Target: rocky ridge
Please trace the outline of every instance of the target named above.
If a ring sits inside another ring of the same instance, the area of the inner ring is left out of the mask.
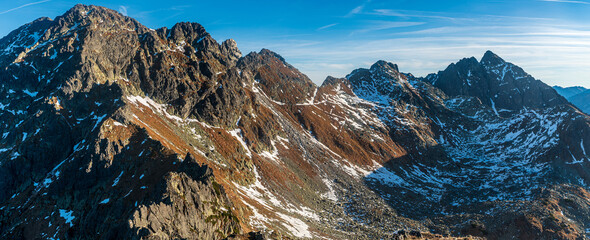
[[[180,23],[170,28],[150,29],[107,8],[78,5],[54,20],[42,18],[20,28],[0,40],[0,173],[0,238],[71,238],[182,239],[313,238],[342,239],[475,237],[480,238],[583,238],[590,218],[587,187],[590,140],[590,119],[549,87],[489,51],[479,62],[475,58],[465,59],[423,79],[399,71],[397,65],[380,60],[368,69],[356,69],[345,78],[328,77],[320,87],[274,52],[265,50],[243,56],[232,39],[219,44],[198,23]]]

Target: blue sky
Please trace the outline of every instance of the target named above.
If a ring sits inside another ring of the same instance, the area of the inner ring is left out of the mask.
[[[54,0],[15,0],[0,2],[0,36],[4,36],[17,27],[42,16],[57,17],[77,3],[100,5],[114,9],[137,19],[149,28],[168,27],[179,21],[199,22],[219,41],[229,38],[235,39],[243,53],[267,48],[277,52],[319,84],[329,75],[342,77],[359,67],[367,67],[379,59],[397,63],[402,71],[421,76],[444,69],[447,65],[464,57],[474,56],[479,59],[487,49],[492,50],[506,60],[515,63],[537,78],[551,85],[573,86],[578,85],[590,88],[590,0],[437,1],[351,0],[329,1],[298,0],[284,1],[199,1],[180,1],[174,0],[162,1],[144,0],[116,1],[112,0],[82,1]]]

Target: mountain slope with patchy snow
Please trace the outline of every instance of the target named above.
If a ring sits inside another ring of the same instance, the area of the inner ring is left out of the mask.
[[[329,77],[318,87],[277,53],[265,49],[242,56],[233,39],[219,43],[198,23],[179,23],[171,28],[149,29],[134,20],[102,7],[78,5],[56,19],[41,18],[18,29],[0,40],[0,170],[0,238],[25,239],[48,238],[125,238],[242,239],[246,238],[295,239],[361,239],[413,237],[440,238],[445,236],[574,238],[584,236],[590,216],[587,187],[590,120],[540,81],[488,51],[482,60],[466,59],[424,79],[400,72],[397,65],[380,60],[368,69],[356,69],[345,78]]]

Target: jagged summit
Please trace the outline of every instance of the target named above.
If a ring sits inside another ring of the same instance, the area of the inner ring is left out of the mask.
[[[73,19],[77,19],[79,20],[88,16],[91,13],[96,10],[98,14],[103,16],[109,19],[114,19],[112,20],[125,18],[127,17],[118,12],[114,10],[100,6],[80,4],[76,4],[75,6],[66,11],[63,15],[59,16],[56,20],[60,18],[64,20]]]
[[[543,91],[540,83],[513,64],[483,64],[474,58],[464,59],[424,79],[400,72],[396,64],[380,60],[367,69],[356,69],[345,78],[327,77],[320,88],[278,54],[266,49],[243,56],[232,39],[219,43],[198,23],[178,23],[171,28],[147,29],[132,19],[105,8],[78,5],[55,20],[41,19],[18,29],[0,41],[0,212],[0,239],[138,239],[151,238],[174,239],[356,239],[360,237],[374,239],[438,238],[449,237],[579,239],[586,235],[590,173],[590,118]],[[521,103],[523,108],[512,111],[508,107]]]
[[[327,76],[325,80],[323,82],[321,86],[331,86],[343,83],[345,84],[349,84],[347,79],[345,78],[338,78],[331,76]]]
[[[408,80],[408,75],[401,73],[397,65],[383,60],[379,60],[370,67],[369,69],[361,68],[354,70],[346,76],[351,88],[358,97],[379,103],[385,106],[389,106],[392,102],[391,99],[395,99],[401,105],[407,103],[411,103],[417,105],[425,106],[424,100],[422,98]]]
[[[91,29],[96,28],[102,28],[109,29],[112,31],[116,31],[116,29],[126,29],[136,31],[140,33],[145,33],[148,29],[136,20],[132,18],[123,15],[117,11],[99,6],[78,4],[54,20],[56,24],[65,27],[70,27],[70,25],[91,27]]]
[[[265,56],[270,56],[278,59],[283,63],[287,64],[286,60],[280,55],[277,53],[268,49],[264,48],[260,50],[258,54]]]
[[[372,71],[376,71],[380,70],[381,71],[392,70],[396,72],[400,72],[399,71],[397,64],[393,64],[393,63],[382,60],[379,60],[370,67],[371,72]]]
[[[201,24],[192,22],[181,22],[176,24],[168,31],[166,31],[168,38],[176,42],[184,41],[191,44],[191,45],[195,45],[200,39],[202,42],[202,37],[209,35],[205,29]]]
[[[330,76],[328,76],[323,82],[321,86],[318,89],[318,95],[325,95],[329,93],[334,94],[340,92],[346,93],[347,94],[353,96],[355,95],[352,89],[351,90],[351,85],[348,79],[344,78],[338,78]]]
[[[317,87],[307,76],[291,65],[287,63],[283,57],[276,53],[267,49],[263,49],[259,52],[252,52],[240,59],[237,65],[241,68],[248,68],[253,69],[252,73],[255,80],[259,87],[273,99],[280,102],[291,104],[303,103],[314,97],[313,94]]]
[[[527,73],[521,68],[511,63],[505,61],[491,51],[487,51],[479,62],[474,58],[469,58],[463,59],[454,64],[450,64],[444,71],[440,71],[435,78],[430,78],[431,83],[442,90],[447,94],[451,96],[456,96],[460,95],[477,97],[483,102],[490,106],[508,110],[519,110],[526,107],[531,108],[536,108],[546,106],[553,106],[563,104],[567,104],[567,100],[560,96],[550,87],[544,83],[535,79]]]
[[[460,60],[456,63],[451,63],[461,66],[465,66],[465,67],[478,65],[480,62],[474,57],[470,57],[468,58],[464,58]]]
[[[369,69],[363,68],[356,69],[346,76],[347,79],[354,79],[354,76],[359,74],[363,75],[364,74],[369,74],[377,76],[386,75],[396,76],[396,79],[399,80],[406,79],[402,74],[401,76],[398,67],[398,65],[384,60],[380,60],[371,65]],[[377,78],[373,80],[380,80]],[[384,80],[388,78],[383,78]]]
[[[485,65],[494,66],[501,65],[499,64],[504,64],[505,62],[503,59],[491,51],[489,50],[487,50],[481,59],[481,61],[480,62]]]

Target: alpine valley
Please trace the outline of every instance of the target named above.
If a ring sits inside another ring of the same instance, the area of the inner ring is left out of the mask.
[[[327,77],[320,87],[274,52],[265,49],[243,56],[232,39],[219,43],[198,23],[178,23],[171,28],[149,29],[133,19],[103,7],[78,5],[56,19],[42,18],[18,28],[0,40],[0,239],[436,239],[460,237],[475,239],[585,239],[590,233],[590,118],[547,85],[488,50],[481,59],[466,58],[449,65],[445,70],[423,77],[401,72],[395,64],[380,60],[367,69],[356,69],[344,78]]]

